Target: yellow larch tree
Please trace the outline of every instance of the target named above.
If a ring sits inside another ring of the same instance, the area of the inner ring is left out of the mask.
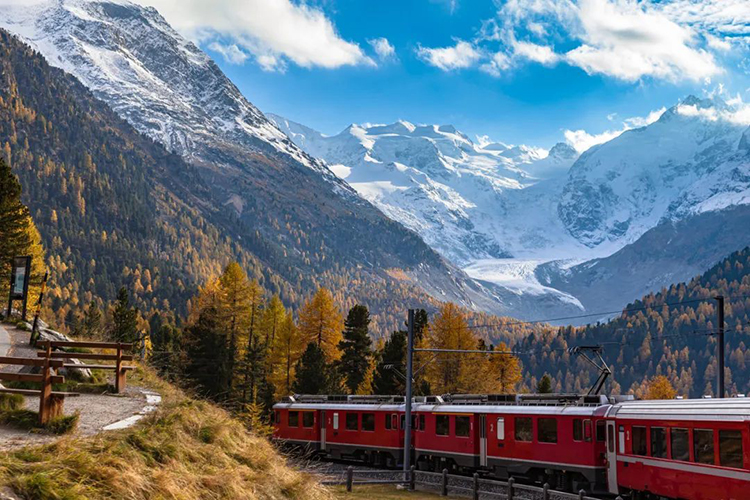
[[[295,367],[304,350],[307,343],[302,336],[300,331],[295,324],[292,314],[287,312],[275,335],[269,355],[269,363],[271,368],[269,376],[269,380],[274,386],[276,398],[291,394],[291,386],[295,376]]]
[[[652,400],[661,400],[674,399],[677,393],[669,380],[664,375],[658,375],[650,380],[648,383],[648,387],[646,392],[645,399]]]
[[[338,345],[342,338],[342,332],[344,325],[343,317],[334,303],[331,292],[327,289],[321,287],[309,301],[305,304],[300,312],[299,325],[302,337],[309,343],[314,342],[322,349],[329,361],[338,360],[341,355]]]
[[[482,381],[487,379],[486,366],[486,355],[479,354],[439,353],[426,368],[428,381],[433,392],[440,393],[472,392],[485,389]],[[478,348],[479,340],[468,327],[464,313],[454,303],[448,303],[443,305],[432,321],[428,324],[424,340],[424,344],[433,349],[449,349],[474,350]]]

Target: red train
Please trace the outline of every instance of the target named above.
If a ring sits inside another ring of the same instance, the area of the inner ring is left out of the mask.
[[[659,497],[683,500],[750,500],[750,398],[654,401],[629,401],[601,396],[542,395],[452,395],[416,398],[413,405],[413,438],[411,446],[414,463],[421,470],[477,471],[503,480],[511,476],[528,482],[549,483],[555,488],[577,491],[582,488],[593,493],[614,493],[639,498]],[[275,438],[330,458],[357,460],[380,466],[397,467],[403,457],[404,397],[362,396],[295,396],[275,405]]]

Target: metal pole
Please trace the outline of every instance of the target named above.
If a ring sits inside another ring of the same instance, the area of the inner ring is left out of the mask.
[[[724,342],[725,327],[724,310],[725,300],[723,296],[719,295],[714,298],[717,302],[718,326],[718,390],[718,398],[725,398],[725,340]]]
[[[353,476],[353,466],[348,466],[346,472],[346,488],[347,492],[352,492]]]
[[[29,345],[33,346],[36,340],[36,336],[38,331],[38,324],[40,312],[49,275],[49,271],[46,271],[43,279],[33,323],[32,328]]]
[[[405,404],[405,421],[404,448],[403,471],[410,471],[411,462],[411,425],[413,378],[414,323],[415,309],[408,309],[408,326],[407,349],[406,385]]]

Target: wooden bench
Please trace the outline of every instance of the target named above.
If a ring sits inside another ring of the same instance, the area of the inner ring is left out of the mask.
[[[74,397],[80,395],[76,393],[52,391],[52,385],[66,382],[64,377],[52,374],[50,370],[64,367],[62,361],[48,358],[40,359],[9,357],[0,357],[0,365],[17,365],[42,367],[42,374],[12,373],[0,372],[0,381],[16,381],[41,383],[41,388],[37,390],[29,389],[0,388],[0,393],[17,394],[28,396],[39,396],[40,401],[39,410],[39,424],[44,427],[50,420],[63,415],[63,404],[65,397]]]
[[[115,392],[120,393],[125,388],[127,372],[136,368],[122,364],[127,361],[133,361],[134,357],[122,353],[133,348],[133,344],[127,343],[103,342],[43,341],[36,344],[46,350],[36,354],[40,357],[49,357],[54,360],[69,359],[106,361],[115,361],[114,365],[104,364],[85,364],[63,363],[62,368],[72,368],[106,370],[115,370]],[[52,348],[89,348],[115,350],[117,354],[84,353],[51,351]]]

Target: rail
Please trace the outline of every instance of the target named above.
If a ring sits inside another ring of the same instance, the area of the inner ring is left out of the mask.
[[[541,487],[523,484],[517,484],[512,477],[507,482],[481,478],[476,472],[470,477],[449,474],[447,468],[440,473],[421,471],[417,471],[413,465],[409,471],[392,471],[395,476],[403,475],[403,479],[355,479],[355,474],[363,476],[380,475],[388,471],[372,470],[356,470],[350,465],[346,470],[345,480],[323,480],[322,485],[346,485],[347,492],[352,492],[354,485],[366,485],[385,484],[406,485],[410,491],[414,491],[418,485],[439,490],[440,494],[447,497],[453,492],[472,497],[475,500],[482,498],[499,498],[505,500],[515,500],[528,499],[530,493],[534,499],[540,498],[544,500],[599,500],[587,495],[585,490],[581,490],[577,493],[572,493],[553,490],[548,483]],[[619,495],[615,500],[624,500]]]

